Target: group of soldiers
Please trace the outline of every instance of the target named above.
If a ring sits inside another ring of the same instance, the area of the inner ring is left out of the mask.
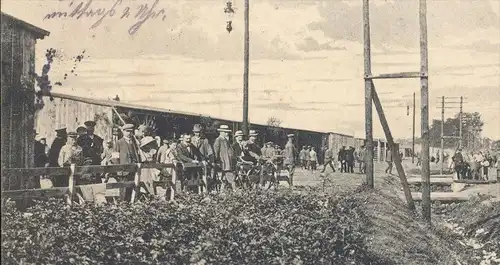
[[[94,134],[96,123],[93,121],[86,121],[83,126],[79,126],[76,132],[67,132],[67,128],[61,128],[56,130],[56,137],[49,148],[46,143],[46,138],[42,137],[36,139],[34,151],[35,155],[35,165],[38,167],[65,167],[71,164],[84,165],[100,165],[103,159],[104,149],[104,140],[99,136]],[[85,174],[77,179],[77,184],[82,185],[86,184],[101,183],[100,179],[92,174]],[[54,187],[60,187],[68,186],[68,178],[64,176],[55,176],[52,180]]]

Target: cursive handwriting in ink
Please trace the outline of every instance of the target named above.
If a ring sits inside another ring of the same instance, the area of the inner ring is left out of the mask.
[[[94,29],[100,26],[105,19],[114,17],[116,13],[121,13],[120,19],[127,19],[130,17],[135,20],[135,23],[129,28],[128,33],[132,35],[136,34],[144,24],[147,21],[156,19],[161,17],[164,22],[166,18],[166,12],[164,8],[157,8],[159,0],[155,0],[151,7],[147,4],[140,4],[137,8],[137,13],[131,16],[131,10],[130,6],[125,6],[121,12],[118,9],[124,0],[115,0],[114,4],[109,8],[105,8],[101,7],[97,8],[93,5],[93,0],[89,0],[85,1],[81,1],[76,5],[74,1],[70,2],[68,11],[57,11],[46,14],[44,20],[48,19],[67,18],[77,19],[78,20],[84,18],[98,18],[91,26],[90,29]]]
[[[139,20],[138,22],[137,22],[129,28],[128,32],[130,35],[134,35],[148,19],[156,19],[158,16],[163,15],[162,20],[165,20],[166,16],[165,14],[165,10],[162,8],[161,10],[157,11],[154,10],[159,1],[160,0],[155,0],[154,4],[149,9],[147,4],[142,4],[138,7],[138,11],[135,17],[135,18]]]

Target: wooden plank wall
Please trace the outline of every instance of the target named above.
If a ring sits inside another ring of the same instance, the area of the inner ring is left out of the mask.
[[[112,140],[112,108],[110,107],[90,104],[73,100],[56,98],[52,102],[47,98],[44,99],[45,104],[44,108],[37,114],[36,121],[36,129],[40,136],[43,136],[47,138],[47,143],[50,145],[55,138],[55,130],[59,128],[66,127],[68,132],[72,131],[75,132],[78,126],[89,120],[97,121],[96,122],[95,134],[106,140]],[[95,119],[100,116],[102,118]]]
[[[2,26],[2,125],[2,167],[34,167],[34,157],[33,153],[34,143],[34,78],[29,75],[30,72],[35,72],[35,49],[36,39],[31,33],[14,24],[8,19],[2,19]],[[21,178],[7,179],[2,176],[2,189],[36,188],[40,184],[30,178]],[[29,80],[33,83],[23,91],[21,83],[23,79]]]

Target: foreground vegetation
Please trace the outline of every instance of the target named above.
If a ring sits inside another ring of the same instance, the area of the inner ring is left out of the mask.
[[[449,242],[444,242],[420,225],[400,200],[377,191],[369,191],[361,187],[353,191],[342,193],[323,192],[324,188],[303,187],[299,193],[286,190],[238,193],[230,196],[211,195],[206,197],[193,195],[180,197],[174,202],[166,202],[158,199],[132,204],[117,204],[74,206],[70,208],[60,201],[54,200],[41,202],[24,212],[17,211],[11,203],[2,202],[2,264],[34,263],[41,264],[270,264],[456,264],[456,257]]]

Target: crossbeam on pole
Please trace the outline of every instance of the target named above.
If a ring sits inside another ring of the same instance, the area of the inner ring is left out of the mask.
[[[400,73],[395,73],[381,74],[373,76],[369,75],[365,76],[365,79],[391,79],[410,78],[420,78],[424,75],[422,73],[418,72],[398,72]]]
[[[443,139],[461,139],[461,137],[457,136],[442,136]]]

